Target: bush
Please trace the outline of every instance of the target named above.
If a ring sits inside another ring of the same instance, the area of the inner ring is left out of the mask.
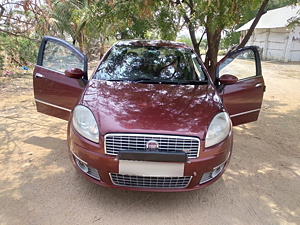
[[[225,37],[223,38],[222,39],[220,43],[220,48],[223,49],[228,49],[233,46],[239,44],[240,33],[238,32],[227,32]]]
[[[0,55],[0,68],[2,71],[4,63],[5,64],[12,64],[16,66],[29,66],[35,63],[36,59],[37,59],[38,49],[38,45],[34,42],[31,40],[25,38],[19,37],[15,37],[4,34],[0,34],[0,44],[1,42],[0,51],[2,58]],[[4,58],[3,55],[7,57]],[[3,60],[6,58],[6,61]]]

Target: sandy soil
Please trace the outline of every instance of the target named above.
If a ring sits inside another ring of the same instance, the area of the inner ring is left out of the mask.
[[[121,191],[98,186],[80,176],[72,166],[67,155],[66,144],[66,122],[36,112],[33,97],[31,75],[23,75],[19,78],[0,78],[0,221],[0,225],[21,224],[140,224],[293,224],[300,224],[300,143],[299,139],[300,117],[300,64],[286,64],[263,62],[263,71],[267,86],[262,112],[258,121],[250,124],[235,127],[234,149],[231,163],[222,178],[207,188],[197,191],[182,193],[156,193]]]

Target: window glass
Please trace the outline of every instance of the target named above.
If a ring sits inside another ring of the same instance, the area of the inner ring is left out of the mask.
[[[111,79],[132,79],[145,78],[154,79],[173,80],[177,81],[184,80],[207,80],[198,61],[193,58],[193,54],[190,50],[178,48],[158,47],[134,46],[115,46],[107,57],[102,63],[95,74],[96,79],[110,80]]]
[[[64,73],[65,70],[69,68],[78,68],[82,70],[84,69],[84,64],[83,60],[66,47],[55,42],[49,41],[46,44],[44,51],[42,66],[46,67],[50,69],[58,71]]]
[[[246,50],[231,56],[231,57],[225,60],[220,67],[219,76],[219,77],[225,74],[230,74],[236,76],[239,80],[244,79],[250,77],[256,76],[256,65],[254,52],[251,50]]]

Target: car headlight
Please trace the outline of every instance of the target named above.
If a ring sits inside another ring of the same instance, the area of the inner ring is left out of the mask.
[[[90,109],[82,105],[78,105],[74,108],[72,121],[75,129],[78,133],[89,140],[90,140],[97,143],[99,142],[99,132],[97,123],[93,114]]]
[[[206,148],[217,144],[224,140],[229,134],[229,133],[231,129],[231,121],[227,113],[225,112],[220,112],[222,113],[218,113],[212,120],[208,128],[207,134],[206,135],[205,146]]]

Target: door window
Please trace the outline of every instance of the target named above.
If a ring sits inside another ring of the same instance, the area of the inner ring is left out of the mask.
[[[237,83],[232,85],[220,86],[220,94],[223,98],[223,102],[231,118],[233,125],[237,125],[246,123],[256,121],[258,117],[261,108],[264,90],[265,89],[264,80],[262,76],[260,57],[256,46],[248,46],[230,53],[218,63],[216,77],[218,78],[225,74],[230,74],[235,76],[239,79]]]
[[[73,53],[70,49],[63,45],[60,45],[59,43],[51,41],[47,41],[46,45],[45,46],[43,57],[42,66],[46,67],[50,69],[64,73],[65,70],[69,68],[80,68],[78,69],[84,70],[84,60],[78,56],[79,55]]]
[[[230,74],[235,76],[240,80],[255,76],[256,76],[257,73],[256,68],[256,64],[255,55],[253,51],[254,50],[249,49],[232,55],[228,58],[220,65],[219,76],[221,76],[225,74]]]

